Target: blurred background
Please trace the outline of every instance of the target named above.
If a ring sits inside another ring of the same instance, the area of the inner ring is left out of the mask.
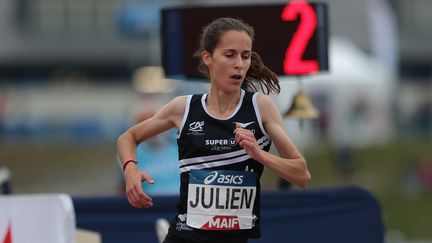
[[[121,173],[116,160],[116,139],[123,131],[136,122],[144,111],[155,110],[176,95],[204,92],[207,84],[203,82],[160,78],[170,84],[144,94],[143,68],[162,65],[161,54],[160,9],[169,6],[203,4],[235,4],[268,3],[263,0],[209,1],[185,0],[0,0],[0,181],[4,190],[14,193],[53,193],[62,192],[77,196],[94,196],[122,194]],[[432,0],[321,0],[328,4],[330,71],[303,78],[281,77],[282,93],[273,97],[283,115],[288,109],[301,85],[321,115],[316,119],[302,121],[290,118],[285,119],[288,132],[307,159],[313,179],[310,187],[327,187],[350,184],[362,186],[372,192],[381,204],[389,242],[432,242],[431,219],[432,213],[432,141],[432,31],[430,27]],[[264,190],[280,190],[279,179],[267,170],[262,181]],[[271,1],[278,4],[285,1]]]

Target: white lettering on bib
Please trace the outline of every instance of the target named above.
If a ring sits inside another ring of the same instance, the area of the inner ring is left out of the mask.
[[[256,196],[256,174],[251,172],[243,171],[228,171],[220,170],[216,171],[202,170],[191,170],[190,174],[188,190],[187,211],[187,218],[186,222],[188,226],[195,228],[207,230],[230,230],[251,229],[253,226],[253,216],[252,212]]]

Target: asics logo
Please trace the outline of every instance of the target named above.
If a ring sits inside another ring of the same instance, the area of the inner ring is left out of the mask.
[[[216,171],[214,171],[209,174],[211,175],[209,175],[205,178],[203,182],[207,185],[212,183],[217,177],[218,176],[218,172]]]
[[[205,185],[206,185],[210,184],[216,180],[220,184],[236,184],[238,185],[243,183],[244,181],[244,176],[242,175],[222,174],[219,175],[217,171],[212,171],[203,181]]]
[[[193,122],[189,124],[189,131],[195,132],[199,132],[203,131],[204,121],[199,122],[198,120],[197,122]]]

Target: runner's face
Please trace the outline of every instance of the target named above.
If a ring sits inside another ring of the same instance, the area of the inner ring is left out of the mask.
[[[230,92],[237,91],[241,86],[251,63],[252,41],[249,35],[244,31],[228,31],[221,35],[219,42],[214,51],[213,54],[205,53],[203,55],[204,63],[208,66],[210,75],[211,82],[226,92]]]

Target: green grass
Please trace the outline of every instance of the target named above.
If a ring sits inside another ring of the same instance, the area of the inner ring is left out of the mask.
[[[353,149],[355,154],[356,162],[355,170],[349,179],[343,178],[336,168],[335,163],[335,153],[328,145],[324,144],[315,149],[306,151],[305,154],[313,178],[310,187],[316,187],[335,186],[347,184],[353,184],[361,186],[374,194],[381,206],[383,211],[383,217],[387,230],[398,230],[402,232],[407,239],[432,239],[431,223],[432,211],[432,191],[428,191],[420,188],[416,189],[412,188],[407,191],[403,189],[404,176],[409,168],[419,161],[427,162],[432,164],[432,140],[416,139],[400,141],[385,145]]]

